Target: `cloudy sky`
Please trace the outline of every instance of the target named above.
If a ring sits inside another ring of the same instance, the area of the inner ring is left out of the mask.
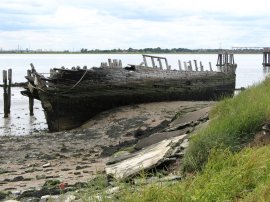
[[[193,49],[200,48],[230,48],[236,46],[255,47],[270,46],[270,14],[267,0],[228,0],[224,1],[214,0],[96,0],[1,0],[0,5],[0,48],[5,49],[14,49],[21,48],[57,50],[80,50],[81,48],[94,49],[116,49],[156,47],[167,48],[189,48]]]

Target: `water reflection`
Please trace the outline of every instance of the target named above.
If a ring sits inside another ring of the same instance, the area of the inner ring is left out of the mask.
[[[12,91],[11,106],[11,112],[8,118],[3,118],[4,114],[0,113],[1,117],[0,120],[0,136],[3,135],[16,135],[14,136],[31,134],[34,132],[41,132],[45,130],[47,130],[47,125],[45,119],[45,118],[41,105],[39,101],[35,101],[34,113],[34,117],[29,115],[28,104],[28,98],[24,96],[21,95],[20,92],[24,88],[12,88],[11,91]],[[0,98],[0,104],[1,108],[2,108],[3,104],[3,97],[1,96]],[[2,96],[2,87],[0,90],[0,96],[1,94]],[[0,109],[2,113],[3,109]]]
[[[263,66],[263,71],[264,75],[268,76],[270,72],[270,66]]]

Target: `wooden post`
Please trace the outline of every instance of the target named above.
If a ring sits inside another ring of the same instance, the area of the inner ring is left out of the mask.
[[[155,67],[155,62],[153,57],[151,57],[152,65],[154,69]]]
[[[11,101],[11,92],[12,78],[12,69],[8,69],[8,113],[10,113]]]
[[[113,59],[113,67],[118,67],[118,60],[117,59]]]
[[[182,71],[181,62],[182,61],[178,60],[179,70]]]
[[[187,64],[184,60],[184,63],[185,71],[187,71]]]
[[[146,57],[147,56],[143,55],[143,60],[146,68],[147,66],[148,68]]]
[[[3,92],[4,108],[4,118],[8,118],[8,100],[7,85],[7,71],[5,70],[3,70]]]
[[[198,71],[197,62],[197,60],[194,60],[195,68],[196,71]]]
[[[210,71],[213,71],[212,66],[210,61],[209,64]]]
[[[162,62],[160,58],[158,58],[158,62],[159,62],[160,69],[164,69],[162,67]]]
[[[189,63],[189,71],[192,71],[192,64],[190,60]]]
[[[34,115],[33,111],[34,101],[33,97],[29,97],[29,106],[30,116],[33,116]]]
[[[108,60],[109,67],[112,67],[112,62],[110,58]]]
[[[122,60],[120,58],[119,63],[119,67],[122,68]]]
[[[201,71],[204,71],[203,66],[201,60],[200,62],[200,67]]]
[[[165,62],[167,70],[168,69],[170,69],[167,59],[165,57]]]

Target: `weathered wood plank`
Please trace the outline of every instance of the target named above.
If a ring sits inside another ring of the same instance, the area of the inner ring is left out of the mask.
[[[164,140],[160,142],[146,148],[136,153],[136,155],[132,154],[133,156],[120,162],[106,166],[105,170],[107,175],[109,175],[117,179],[122,180],[126,179],[145,170],[150,169],[154,167],[159,165],[165,161],[167,157],[169,157],[172,153],[175,147],[179,145],[183,140],[183,136],[179,136],[166,140]]]
[[[185,126],[189,125],[198,121],[203,118],[205,118],[208,114],[211,108],[212,107],[208,107],[192,112],[190,112],[178,118],[169,124],[169,126],[166,130],[166,131],[170,131],[177,130]]]

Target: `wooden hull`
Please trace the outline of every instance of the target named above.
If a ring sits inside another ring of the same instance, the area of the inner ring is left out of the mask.
[[[48,126],[51,132],[75,128],[81,125],[97,114],[105,110],[120,106],[139,103],[162,101],[181,100],[216,100],[224,96],[230,96],[234,94],[235,84],[235,73],[207,72],[182,73],[177,72],[178,76],[172,71],[166,73],[174,76],[163,77],[161,76],[153,78],[149,76],[142,79],[133,79],[129,77],[128,81],[124,80],[101,82],[95,85],[85,84],[90,81],[86,79],[82,84],[73,89],[57,93],[55,90],[39,90],[38,92],[45,114]]]

